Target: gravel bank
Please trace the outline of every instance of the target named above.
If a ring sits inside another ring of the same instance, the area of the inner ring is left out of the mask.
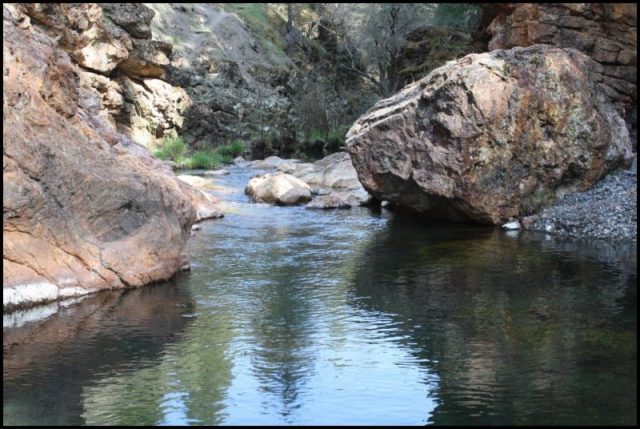
[[[618,240],[625,239],[637,240],[637,174],[628,170],[620,170],[609,175],[587,191],[568,195],[554,205],[545,209],[540,214],[523,219],[523,226],[528,229],[547,232],[562,236],[570,236],[580,238],[592,238]]]

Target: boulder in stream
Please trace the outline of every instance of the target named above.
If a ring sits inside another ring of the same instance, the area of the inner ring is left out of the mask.
[[[577,50],[556,48],[546,45],[533,46],[468,55],[434,70],[429,75],[389,98],[380,101],[354,124],[347,134],[347,147],[361,183],[368,192],[378,199],[391,201],[395,207],[420,213],[425,216],[455,221],[474,221],[487,224],[501,224],[510,219],[536,212],[568,191],[587,189],[612,169],[632,161],[632,153],[628,130],[593,73],[600,65]]]
[[[309,185],[290,175],[279,172],[271,174],[260,174],[250,179],[245,191],[254,201],[282,205],[292,205],[301,204],[311,200],[311,190]]]

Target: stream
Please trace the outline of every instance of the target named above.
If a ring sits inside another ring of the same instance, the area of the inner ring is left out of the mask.
[[[255,425],[355,424],[425,425],[635,425],[637,421],[637,249],[635,243],[574,241],[537,233],[502,232],[499,228],[425,223],[378,208],[321,211],[251,203],[243,191],[248,179],[259,171],[232,166],[229,175],[215,177],[212,193],[229,203],[229,211],[223,219],[203,222],[188,244],[192,268],[167,282],[127,291],[102,292],[86,298],[3,316],[3,422],[7,425]]]

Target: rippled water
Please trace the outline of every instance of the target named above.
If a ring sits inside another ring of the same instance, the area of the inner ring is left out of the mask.
[[[495,228],[423,224],[366,208],[322,212],[249,203],[242,191],[252,171],[233,167],[231,175],[217,179],[219,195],[231,202],[232,210],[224,219],[205,223],[189,243],[193,270],[166,283],[124,292],[96,294],[77,303],[44,307],[26,314],[4,316],[3,363],[3,424],[408,424],[635,424],[637,408],[636,245],[560,241],[539,234],[506,234]]]

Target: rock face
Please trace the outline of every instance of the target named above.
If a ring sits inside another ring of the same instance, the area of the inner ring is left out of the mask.
[[[627,120],[631,132],[634,138],[636,133],[637,67],[637,3],[507,3],[500,5],[499,13],[486,30],[491,36],[488,46],[489,50],[508,49],[517,46],[523,47],[543,43],[565,48],[574,48],[588,55],[599,64],[594,69],[594,77],[603,83],[607,96],[618,108],[622,116]]]
[[[147,151],[117,132],[99,112],[103,106],[99,95],[81,84],[80,71],[52,37],[41,27],[29,24],[28,18],[17,9],[5,6],[3,10],[3,303],[4,308],[54,300],[107,288],[137,286],[171,277],[183,262],[183,249],[197,214],[190,194],[194,189],[177,179],[168,167],[151,157]],[[97,80],[117,104],[117,93],[101,77]],[[90,25],[90,20],[83,18],[84,6],[78,6],[81,13],[77,16],[79,29]]]
[[[249,195],[254,201],[259,202],[271,203],[281,205],[294,205],[308,202],[311,198],[311,191],[309,186],[305,183],[288,174],[281,173],[263,174],[251,178],[244,192]]]
[[[77,72],[84,88],[97,94],[101,100],[100,116],[137,143],[147,147],[153,142],[182,128],[185,114],[192,102],[184,89],[172,86],[163,80],[173,51],[172,44],[151,39],[150,23],[156,13],[142,4],[125,3],[87,4],[34,3],[30,4],[14,4],[9,6],[24,29],[36,27],[58,41],[58,46],[68,53],[74,63],[82,67]]]
[[[471,220],[482,223],[502,223],[510,218],[535,212],[568,190],[586,189],[611,169],[625,162],[631,162],[632,153],[626,126],[594,78],[592,71],[596,65],[589,57],[575,50],[554,48],[546,45],[535,46],[470,55],[432,71],[429,75],[390,98],[380,101],[354,124],[347,135],[347,145],[360,180],[368,192],[379,199],[391,201],[395,207],[416,211],[428,216],[456,220]]]

